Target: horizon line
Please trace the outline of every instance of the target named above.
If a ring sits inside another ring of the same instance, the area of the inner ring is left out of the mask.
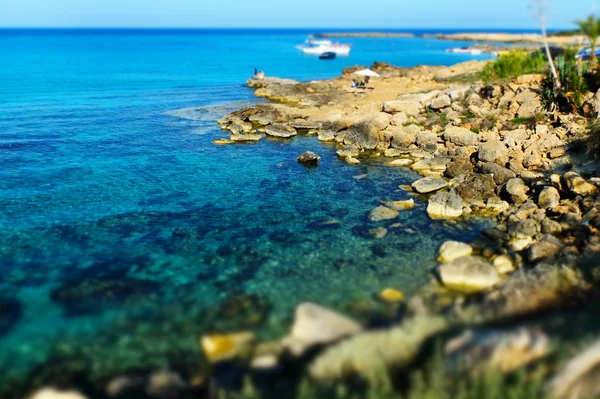
[[[536,27],[498,27],[494,28],[484,27],[416,27],[398,28],[386,27],[382,28],[368,27],[267,27],[258,27],[250,26],[246,27],[213,26],[200,27],[188,26],[176,26],[172,27],[168,26],[0,26],[0,30],[103,30],[201,30],[329,30],[372,31],[383,32],[397,32],[417,30],[427,30],[431,31],[440,30],[459,30],[463,29],[467,31],[481,30],[487,33],[491,31],[525,31],[535,31],[541,29]],[[549,27],[548,30],[577,30],[576,28],[564,27]]]

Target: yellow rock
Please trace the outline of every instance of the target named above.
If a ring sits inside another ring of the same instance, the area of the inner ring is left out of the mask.
[[[357,159],[351,156],[349,156],[345,159],[347,163],[352,164],[360,164],[360,161]]]
[[[380,292],[378,296],[380,300],[391,303],[396,302],[400,302],[404,300],[404,295],[401,291],[391,288],[386,288]]]
[[[223,335],[217,334],[211,334],[202,336],[200,340],[200,345],[207,359],[211,362],[216,362],[231,359],[248,352],[255,339],[255,335],[251,332],[239,332],[241,333],[227,334]]]
[[[226,139],[222,138],[224,139],[218,139],[213,141],[213,144],[220,145],[231,144],[235,142],[232,140]]]

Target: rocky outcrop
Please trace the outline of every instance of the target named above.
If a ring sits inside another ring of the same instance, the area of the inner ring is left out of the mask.
[[[318,165],[319,161],[320,161],[321,157],[313,152],[309,151],[307,151],[299,156],[297,159],[299,163],[306,164],[304,165],[314,166]]]
[[[298,133],[294,128],[289,125],[285,124],[277,124],[273,125],[270,125],[266,127],[265,133],[270,136],[281,138],[289,138],[294,136]]]

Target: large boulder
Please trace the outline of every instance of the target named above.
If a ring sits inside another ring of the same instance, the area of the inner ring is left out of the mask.
[[[426,177],[415,182],[411,185],[413,189],[419,193],[424,194],[432,192],[437,191],[448,186],[448,184],[446,180],[442,178],[434,178]]]
[[[344,141],[345,144],[355,144],[358,148],[369,149],[375,149],[379,143],[379,132],[388,127],[391,119],[389,115],[382,113],[380,113],[375,116],[352,125],[349,129],[345,136]]]
[[[505,144],[501,142],[496,140],[492,140],[482,144],[479,146],[478,153],[479,160],[483,162],[493,162],[497,160],[502,159],[506,157],[508,152],[507,148]]]
[[[421,103],[417,101],[405,100],[392,100],[384,103],[382,108],[383,112],[390,113],[392,114],[402,112],[408,115],[414,116],[419,115],[424,107]]]
[[[333,311],[313,303],[302,303],[296,309],[294,322],[290,335],[283,340],[284,346],[294,354],[299,355],[303,353],[306,349],[315,345],[330,343],[340,339],[357,333],[361,331],[360,324],[348,318]]]
[[[516,178],[516,174],[512,171],[497,164],[496,163],[488,162],[481,167],[481,171],[486,174],[493,176],[494,182],[498,185],[502,185],[506,183],[511,179]]]
[[[443,284],[448,288],[462,292],[470,293],[482,291],[497,285],[500,281],[499,275],[495,268],[484,258],[475,256],[466,256],[455,259],[451,262],[439,265],[437,270]]]
[[[308,151],[302,154],[297,158],[298,162],[307,165],[315,166],[318,165],[319,161],[321,157],[315,153],[310,151]]]
[[[448,192],[439,192],[431,196],[428,201],[427,212],[432,219],[452,219],[460,217],[463,213],[461,197],[454,191]]]
[[[438,261],[441,263],[448,263],[458,258],[472,255],[474,249],[468,244],[456,241],[447,241],[440,247]]]
[[[465,128],[452,126],[445,129],[444,139],[456,145],[461,146],[471,146],[475,145],[478,141],[478,137],[476,134]]]
[[[392,128],[391,131],[384,132],[384,137],[389,140],[392,148],[405,148],[415,143],[416,138],[418,134],[422,131],[419,125],[411,125]]]

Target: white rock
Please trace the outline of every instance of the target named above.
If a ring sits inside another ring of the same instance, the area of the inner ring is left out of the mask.
[[[463,292],[471,293],[481,291],[492,287],[500,282],[500,278],[496,270],[486,259],[475,256],[468,256],[455,259],[449,263],[442,264],[437,268],[442,282],[446,287]]]
[[[458,258],[471,255],[474,249],[468,244],[456,241],[447,241],[440,247],[438,261],[442,263],[448,263]]]

